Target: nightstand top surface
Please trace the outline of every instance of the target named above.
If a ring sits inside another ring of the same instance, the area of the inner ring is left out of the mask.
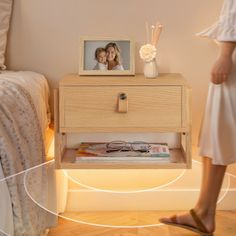
[[[153,78],[145,78],[143,74],[137,74],[133,76],[113,76],[94,76],[96,75],[88,76],[81,76],[77,74],[69,74],[65,76],[64,77],[64,78],[60,80],[59,85],[62,86],[125,86],[144,86],[163,85],[170,86],[168,85],[183,86],[189,86],[188,82],[187,81],[181,74],[177,73],[161,73],[163,74],[159,74],[157,78],[151,79]]]

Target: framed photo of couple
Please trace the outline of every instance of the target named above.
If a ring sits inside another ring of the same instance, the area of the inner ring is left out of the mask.
[[[82,75],[135,75],[134,48],[134,41],[128,38],[109,38],[87,37],[83,37],[80,41],[80,45],[79,74]]]

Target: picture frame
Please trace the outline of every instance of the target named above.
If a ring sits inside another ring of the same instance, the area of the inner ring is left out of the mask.
[[[80,40],[79,70],[79,75],[135,75],[135,54],[134,49],[135,45],[133,40],[129,38],[95,37],[82,37]]]

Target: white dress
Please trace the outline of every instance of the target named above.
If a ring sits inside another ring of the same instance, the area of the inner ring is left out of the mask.
[[[210,83],[209,88],[204,117],[203,116],[201,131],[199,137],[199,154],[202,156],[206,156],[212,159],[212,163],[216,165],[227,165],[236,162],[236,54],[235,49],[233,57],[234,64],[233,65],[233,69],[227,81],[222,84],[218,85]],[[227,41],[236,42],[236,0],[225,0],[218,22],[209,28],[197,34],[199,36],[206,37],[220,41]]]

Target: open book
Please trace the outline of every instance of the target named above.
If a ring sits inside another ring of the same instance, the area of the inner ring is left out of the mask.
[[[87,160],[85,161],[95,160],[102,161],[111,160],[115,161],[126,160],[133,161],[146,160],[144,161],[151,160],[162,160],[166,161],[169,160],[170,156],[169,147],[168,149],[168,144],[164,143],[148,143],[148,150],[144,151],[141,150],[143,149],[131,150],[127,149],[117,150],[109,150],[107,145],[108,143],[85,142],[84,142],[80,144],[77,152],[76,161],[80,161]]]

